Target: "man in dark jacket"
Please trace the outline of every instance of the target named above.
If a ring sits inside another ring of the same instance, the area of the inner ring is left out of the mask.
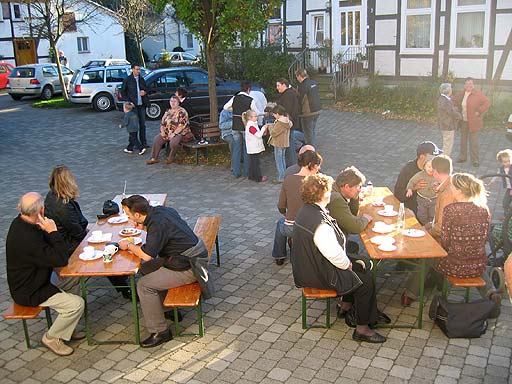
[[[301,127],[304,134],[306,144],[316,146],[316,125],[321,109],[321,104],[318,87],[317,83],[309,78],[306,69],[300,69],[296,71],[296,77],[300,84],[298,88],[300,109]]]
[[[138,280],[137,287],[146,328],[150,332],[150,336],[141,342],[141,347],[154,347],[172,339],[172,335],[166,323],[162,302],[168,289],[192,283],[196,281],[189,259],[189,254],[208,256],[204,243],[195,235],[193,231],[174,209],[162,206],[151,207],[146,199],[139,195],[133,195],[122,200],[122,206],[130,220],[136,227],[147,230],[146,243],[140,247],[128,241],[119,241],[120,249],[129,251],[144,261],[139,271],[144,275]]]
[[[24,195],[17,206],[20,213],[12,222],[7,235],[6,246],[7,279],[11,296],[17,304],[27,306],[42,306],[51,308],[57,312],[58,316],[48,331],[43,335],[42,343],[57,355],[66,356],[73,353],[73,348],[65,344],[64,340],[68,341],[73,338],[73,333],[84,310],[84,300],[79,296],[61,291],[50,282],[53,268],[67,266],[68,254],[66,243],[58,232],[55,222],[51,219],[44,217],[44,204],[42,196],[34,191]]]
[[[424,188],[427,184],[425,180],[420,180],[413,188],[413,193],[411,197],[406,197],[407,187],[408,182],[414,175],[422,170],[426,161],[427,155],[430,154],[436,156],[444,152],[438,148],[436,144],[430,141],[424,141],[417,146],[417,158],[408,162],[401,170],[394,188],[394,195],[399,201],[404,203],[406,207],[412,210],[416,215],[417,211],[417,196],[416,191],[421,188]]]
[[[279,94],[276,100],[276,104],[283,106],[288,114],[293,124],[290,133],[290,145],[286,150],[286,160],[288,167],[297,163],[297,152],[302,145],[301,145],[304,141],[304,136],[300,126],[299,113],[299,101],[297,92],[289,86],[288,80],[284,78],[281,78],[276,81],[276,88]]]
[[[132,74],[124,79],[121,89],[122,96],[128,101],[132,102],[135,106],[135,110],[139,119],[139,140],[144,148],[148,148],[146,137],[145,112],[145,108],[149,103],[149,99],[147,93],[148,89],[144,79],[140,74],[140,65],[136,64],[131,65]]]

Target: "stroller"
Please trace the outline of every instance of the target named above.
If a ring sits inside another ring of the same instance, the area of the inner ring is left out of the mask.
[[[500,293],[505,292],[505,284],[504,265],[509,255],[512,251],[512,207],[508,207],[510,208],[504,212],[505,216],[502,222],[491,223],[488,238],[489,247],[490,251],[488,255],[488,265],[491,267],[490,276],[495,287]],[[512,176],[501,174],[488,174],[480,177],[481,180],[499,178],[501,179],[507,177],[512,180]]]

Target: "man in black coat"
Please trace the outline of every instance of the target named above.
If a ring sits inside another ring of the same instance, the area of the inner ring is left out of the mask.
[[[298,94],[294,89],[290,87],[288,80],[284,78],[281,78],[276,81],[276,88],[279,94],[276,100],[276,104],[283,106],[288,114],[293,124],[290,133],[290,145],[286,150],[286,157],[287,167],[297,163],[297,151],[301,148],[305,141],[304,139],[304,135],[301,129],[299,117],[299,111],[300,111]]]
[[[140,65],[136,64],[131,65],[132,74],[124,79],[121,89],[122,96],[128,101],[132,102],[135,106],[135,110],[139,120],[139,140],[144,148],[148,148],[146,137],[145,112],[145,107],[149,105],[149,99],[147,93],[148,89],[144,79],[140,74]]]
[[[319,88],[316,82],[310,79],[306,70],[304,69],[300,69],[296,71],[296,78],[299,83],[298,89],[300,110],[301,126],[303,133],[304,133],[305,143],[316,146],[316,124],[322,108],[319,93]]]
[[[6,240],[6,247],[7,281],[12,298],[18,305],[48,307],[56,311],[58,315],[49,330],[43,335],[42,343],[58,356],[66,356],[72,354],[74,350],[63,341],[84,337],[73,333],[84,310],[84,300],[79,296],[62,291],[51,283],[50,278],[54,268],[66,266],[68,259],[68,252],[66,244],[62,237],[58,232],[54,221],[44,216],[44,204],[42,196],[34,191],[24,195],[17,206],[20,213],[11,223]]]

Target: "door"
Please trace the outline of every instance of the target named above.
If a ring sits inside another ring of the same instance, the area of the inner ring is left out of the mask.
[[[16,65],[19,66],[27,64],[32,64],[37,63],[37,58],[35,44],[35,40],[28,38],[21,38],[19,39],[13,39],[14,49],[16,61]]]
[[[361,11],[358,9],[351,10],[343,10],[340,14],[340,24],[341,42],[342,52],[346,50],[348,47],[355,46],[360,46],[362,43],[361,34],[362,36],[361,25]]]

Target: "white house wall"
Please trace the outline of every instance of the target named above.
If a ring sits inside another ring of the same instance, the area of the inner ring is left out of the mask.
[[[449,71],[453,72],[457,78],[461,78],[472,77],[478,79],[485,78],[486,73],[486,69],[487,59],[465,59],[451,58],[449,62]]]
[[[503,80],[512,80],[512,54],[509,54],[507,61],[503,70],[503,72],[501,78]],[[494,55],[494,63],[493,74],[495,73],[499,60],[500,59],[503,52],[504,51],[496,51]]]
[[[397,14],[398,10],[396,1],[392,0],[376,0],[376,15],[382,15]]]
[[[300,0],[298,1],[287,1],[286,4],[286,13],[287,21],[301,21],[303,17],[302,10],[302,3]]]
[[[375,51],[375,70],[379,75],[390,76],[395,76],[395,52],[390,50],[388,51]]]
[[[508,37],[512,29],[512,14],[496,14],[496,22],[495,45],[505,45]]]
[[[512,0],[497,0],[497,9],[501,9],[512,8]]]
[[[287,43],[289,48],[301,48],[302,46],[301,35],[302,37],[302,27],[297,25],[298,26],[294,25],[292,26],[288,26],[286,29],[286,35]]]
[[[397,24],[396,20],[375,20],[375,45],[396,45],[397,43],[396,34],[397,36]]]
[[[402,58],[400,62],[400,71],[401,75],[406,76],[427,76],[431,75],[432,69],[432,59],[422,59],[406,58]]]

